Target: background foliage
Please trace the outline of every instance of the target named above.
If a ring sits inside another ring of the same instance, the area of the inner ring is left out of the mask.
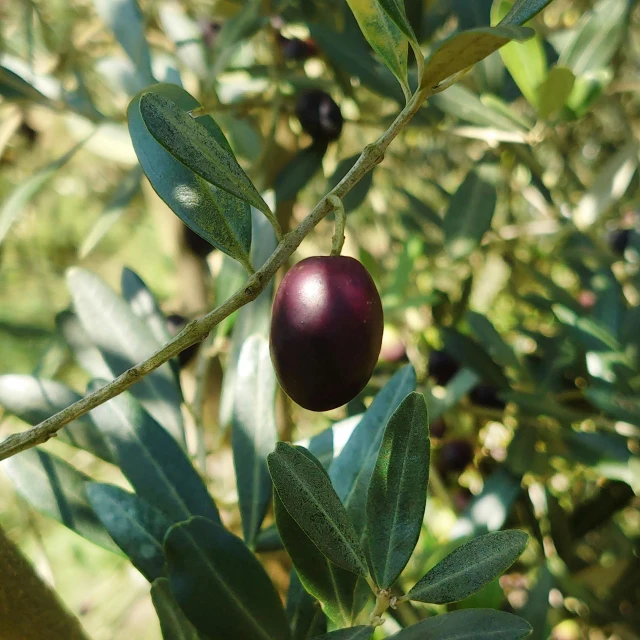
[[[457,604],[407,604],[386,621],[387,633],[437,612],[486,607],[513,611],[533,625],[533,638],[634,638],[639,625],[639,386],[638,79],[640,13],[627,0],[553,1],[532,23],[537,35],[523,43],[510,43],[475,65],[460,82],[430,99],[386,153],[385,160],[344,199],[349,215],[344,253],[358,257],[372,274],[383,297],[386,324],[382,358],[368,387],[344,409],[317,416],[293,406],[281,395],[252,412],[252,388],[276,388],[263,351],[273,288],[220,325],[186,367],[168,363],[122,397],[95,411],[95,420],[82,420],[52,442],[3,462],[1,524],[29,555],[94,638],[159,638],[156,610],[172,606],[163,569],[135,548],[160,545],[168,524],[194,518],[172,531],[167,558],[189,558],[190,540],[208,536],[204,518],[221,521],[255,549],[280,595],[302,593],[274,534],[270,492],[247,493],[255,474],[269,487],[266,457],[278,439],[304,443],[326,467],[378,392],[409,361],[429,409],[432,466],[426,512],[415,551],[399,582],[406,591],[463,540],[505,528],[526,529],[532,541],[508,573]],[[142,178],[125,115],[130,98],[155,81],[181,84],[212,113],[240,163],[287,230],[295,225],[352,165],[361,149],[384,131],[403,104],[403,91],[382,60],[401,76],[403,63],[365,40],[347,2],[143,2],[139,3],[25,1],[2,8],[0,83],[0,374],[3,435],[36,423],[86,392],[158,349],[172,332],[161,314],[197,317],[225,299],[242,284],[242,267],[187,232]],[[406,19],[426,53],[452,32],[497,24],[511,3],[406,0]],[[321,145],[302,132],[295,116],[297,97],[307,88],[322,88],[337,101],[346,120],[339,141]],[[255,267],[263,263],[275,244],[265,217],[253,210],[250,255],[246,227],[229,232]],[[146,537],[131,544],[132,567],[113,543],[125,514],[148,522]],[[302,245],[295,258],[329,252],[332,228],[325,222]],[[276,33],[314,39],[310,57],[298,61]],[[329,469],[338,496],[345,502],[341,480],[356,463]],[[246,467],[245,431],[264,444]],[[146,497],[112,518],[127,498],[125,488]],[[198,473],[160,424],[186,446]],[[85,495],[83,482],[98,480]],[[444,349],[456,364],[435,353]]]

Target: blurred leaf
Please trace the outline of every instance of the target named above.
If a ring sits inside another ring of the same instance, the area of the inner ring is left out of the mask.
[[[427,396],[427,403],[430,422],[434,421],[456,406],[462,398],[465,395],[480,382],[480,377],[472,370],[468,368],[464,368],[456,374],[446,386],[444,395],[438,394],[437,396],[431,393]]]
[[[64,155],[38,170],[12,190],[0,206],[0,246],[5,238],[10,228],[30,201],[56,174],[75,154],[87,142],[83,139]]]
[[[407,93],[409,89],[407,81],[407,60],[408,52],[406,30],[412,33],[407,21],[403,1],[401,10],[396,0],[347,0],[363,34],[371,46],[394,74]],[[397,22],[398,18],[405,28],[399,27]]]
[[[429,637],[439,640],[517,640],[527,637],[531,632],[531,627],[526,621],[510,613],[488,609],[469,609],[442,614],[419,622],[389,637],[389,640],[424,640]]]
[[[274,286],[274,280],[270,282],[255,300],[244,306],[237,313],[233,333],[226,361],[226,366],[222,383],[219,412],[219,428],[224,431],[231,423],[234,399],[236,391],[236,379],[238,363],[242,347],[250,335],[257,334],[268,338],[271,318],[271,308]],[[261,268],[275,249],[277,244],[274,231],[264,216],[253,208],[252,213],[252,232],[254,240],[251,252],[251,261],[256,269]]]
[[[393,22],[398,29],[405,35],[407,39],[415,45],[419,45],[416,36],[408,18],[404,0],[376,0],[376,2]]]
[[[136,0],[94,0],[94,5],[97,13],[113,33],[139,72],[145,76],[148,84],[154,82],[151,68],[151,60],[149,48],[144,33],[144,19]]]
[[[131,562],[149,582],[165,575],[163,543],[164,536],[171,524],[164,514],[150,504],[114,485],[91,482],[86,485],[87,495],[92,508],[115,542],[125,553]]]
[[[584,394],[588,400],[600,409],[611,418],[629,423],[640,427],[640,401],[638,398],[628,397],[602,389],[589,388],[584,390]]]
[[[166,319],[152,293],[139,275],[125,266],[122,270],[121,283],[122,296],[128,303],[135,315],[142,319],[148,326],[157,343],[159,348],[165,345],[171,338]]]
[[[426,60],[423,74],[419,86],[434,89],[444,81],[453,76],[468,69],[481,60],[512,40],[524,41],[532,37],[535,32],[529,28],[508,26],[475,28],[454,34],[437,45]]]
[[[159,144],[146,127],[140,109],[140,97],[148,94],[148,88],[130,102],[127,114],[132,143],[141,165],[154,190],[167,205],[190,229],[219,249],[241,262],[245,268],[249,268],[249,251],[251,243],[251,228],[250,205],[207,182],[186,167]],[[167,98],[184,111],[191,111],[199,108],[200,104],[189,94],[176,85],[159,84],[149,88],[155,93]],[[226,140],[213,120],[207,115],[194,118],[223,148],[228,150]]]
[[[507,391],[503,394],[505,401],[515,403],[521,411],[525,414],[537,417],[542,416],[548,416],[554,418],[562,423],[569,423],[581,421],[589,417],[587,413],[566,407],[555,400],[553,396],[545,394],[543,390],[537,390],[531,393],[519,391]]]
[[[549,605],[549,593],[554,586],[555,582],[554,578],[545,563],[538,571],[536,582],[528,592],[527,600],[524,606],[519,610],[519,614],[531,624],[533,630],[530,640],[547,640],[551,631],[547,623],[547,619],[550,608]]]
[[[632,139],[612,155],[600,169],[591,187],[580,200],[574,213],[574,221],[579,228],[583,229],[593,224],[612,206],[617,204],[624,195],[638,167],[638,155],[640,151],[640,144]]]
[[[560,66],[554,66],[549,71],[545,80],[541,84],[538,89],[538,109],[540,116],[544,119],[548,119],[558,111],[559,111],[568,99],[573,89],[576,79],[572,71],[566,67]]]
[[[551,2],[551,0],[516,0],[508,14],[501,20],[500,25],[523,25],[528,22]]]
[[[323,554],[330,560],[342,568],[364,576],[368,575],[367,565],[355,531],[339,498],[334,489],[326,472],[311,459],[312,454],[305,455],[296,448],[280,441],[275,451],[268,456],[268,468],[279,497],[289,513]]]
[[[301,582],[295,569],[291,570],[290,581],[287,593],[286,612],[290,622],[292,640],[307,640],[326,632],[327,621],[318,601],[306,591]],[[306,537],[300,529],[300,535]],[[284,509],[281,504],[280,508]]]
[[[163,640],[201,640],[199,634],[189,621],[176,601],[171,590],[169,579],[161,577],[153,581],[151,588],[151,596],[160,624]]]
[[[36,425],[83,398],[61,382],[25,375],[0,375],[0,404],[9,412],[31,425]],[[110,451],[101,433],[85,414],[56,433],[57,439],[82,449],[108,462],[113,461]]]
[[[52,97],[45,94],[24,78],[10,69],[0,65],[0,94],[6,101],[21,100],[27,100],[34,103],[52,107]]]
[[[271,481],[266,461],[268,454],[274,450],[277,440],[275,413],[275,401],[276,379],[270,357],[268,340],[258,335],[252,335],[245,341],[240,354],[236,377],[236,390],[233,413],[232,445],[237,484],[238,497],[245,543],[251,548],[255,546],[255,541],[270,502],[272,492]]]
[[[480,494],[473,497],[470,503],[453,527],[449,539],[454,540],[468,536],[477,536],[492,531],[497,531],[504,525],[514,502],[521,490],[520,478],[513,475],[504,468],[497,468],[484,482],[484,486]]]
[[[372,637],[375,627],[361,625],[353,627],[334,631],[315,637],[316,640],[367,640]]]
[[[352,433],[338,457],[334,459],[329,469],[329,475],[339,497],[346,508],[357,530],[361,532],[364,526],[367,495],[371,476],[376,463],[379,449],[387,423],[404,398],[416,388],[416,373],[412,365],[404,365],[389,381],[375,397],[372,403]]]
[[[281,170],[274,182],[274,189],[277,203],[286,202],[295,198],[298,194],[322,168],[322,161],[327,149],[326,143],[316,142],[296,153],[293,157]]]
[[[347,213],[356,210],[365,200],[373,182],[373,178],[374,170],[370,170],[365,175],[343,199],[344,208]],[[328,185],[329,190],[333,189],[342,179],[352,167],[360,156],[359,152],[358,154],[344,159],[339,162],[332,176],[329,178]]]
[[[507,132],[523,132],[522,126],[516,123],[513,118],[507,117],[502,112],[495,109],[464,86],[456,84],[443,91],[431,97],[429,101],[444,112],[470,123],[484,127],[488,127]]]
[[[381,95],[391,98],[400,104],[404,103],[403,93],[398,86],[392,73],[385,67],[374,60],[366,49],[362,48],[358,42],[326,27],[318,24],[309,24],[310,36],[319,46],[322,51],[337,68],[343,70],[350,75],[357,77],[364,86]]]
[[[473,311],[468,311],[466,315],[471,331],[495,362],[504,367],[510,367],[521,373],[526,373],[522,364],[511,346],[507,344],[487,317]]]
[[[573,29],[575,35],[572,41],[561,53],[558,63],[571,69],[576,76],[580,76],[590,72],[607,66],[617,50],[627,27],[627,13],[629,9],[629,0],[599,0],[590,11],[585,12],[579,22]]]
[[[140,94],[138,107],[143,121],[149,132],[170,154],[203,179],[263,212],[270,219],[274,219],[270,209],[233,155],[221,131],[215,137],[193,117],[172,101],[153,91]]]
[[[475,371],[480,377],[483,382],[502,388],[509,387],[509,382],[499,367],[476,341],[465,335],[449,327],[443,327],[442,332],[445,348],[445,350],[449,353],[457,360]]]
[[[497,201],[496,187],[483,179],[476,169],[468,173],[466,177],[450,200],[444,219],[445,246],[454,259],[460,260],[470,255],[479,245],[484,235],[490,228]]]
[[[75,311],[84,329],[101,353],[115,375],[119,375],[149,357],[158,350],[158,345],[149,328],[139,317],[135,315],[125,301],[119,296],[98,276],[77,266],[67,271],[67,284],[72,297]],[[164,364],[147,375],[129,389],[131,394],[135,396],[156,420],[182,445],[185,441],[183,422],[180,407],[182,398],[170,365]]]
[[[182,521],[193,515],[201,515],[219,523],[219,513],[205,486],[184,452],[176,442],[140,405],[129,393],[125,392],[92,410],[90,415],[110,445],[117,463],[139,496],[160,510],[174,522]],[[91,388],[97,388],[95,381]]]
[[[133,199],[137,196],[140,191],[142,172],[140,167],[136,166],[125,174],[113,192],[99,217],[82,243],[78,251],[80,260],[86,258],[101,241],[111,228],[121,217]]]
[[[541,38],[537,34],[525,43],[509,43],[499,50],[502,60],[522,94],[535,109],[539,103],[538,92],[547,75],[547,61]],[[493,24],[500,23],[501,19],[507,15],[514,3],[509,0],[496,0],[493,4],[491,14],[491,20]]]
[[[405,398],[389,420],[385,430],[369,485],[366,509],[366,528],[373,575],[379,588],[389,588],[396,580],[408,562],[418,541],[424,516],[429,475],[430,446],[427,408],[423,395],[413,392]]]
[[[350,626],[360,610],[357,608],[356,589],[359,579],[358,575],[334,564],[326,558],[287,511],[276,491],[274,495],[274,513],[278,529],[286,550],[294,564],[295,570],[304,588],[321,603],[325,614],[336,624],[342,626]]]
[[[509,530],[485,534],[460,546],[436,565],[408,592],[407,596],[412,600],[437,604],[445,604],[459,601],[478,591],[487,584],[503,573],[514,563],[524,550],[529,538],[525,532],[517,530]]]
[[[262,566],[241,540],[220,526],[200,517],[193,517],[187,521],[172,526],[165,539],[165,550],[172,592],[186,615],[198,630],[212,640],[227,640],[231,638],[239,640],[290,640],[290,634],[287,621],[278,594]]]
[[[36,510],[52,518],[86,539],[106,549],[119,553],[118,549],[106,530],[95,514],[87,500],[85,493],[85,483],[92,479],[61,459],[38,448],[32,448],[5,460],[0,464],[13,483],[17,492]]]
[[[56,325],[57,329],[69,347],[78,364],[92,376],[100,378],[110,379],[113,377],[113,373],[99,350],[91,341],[89,336],[83,327],[77,315],[68,309],[56,315]]]
[[[580,118],[587,114],[594,103],[599,99],[603,92],[605,87],[610,83],[613,77],[613,72],[609,69],[597,69],[582,76],[577,76],[571,93],[566,103],[567,111],[561,115],[576,119]]]
[[[207,59],[200,26],[189,16],[178,2],[169,1],[161,3],[158,7],[158,16],[163,31],[170,40],[175,44],[177,56],[182,64],[199,78],[205,78],[207,71]]]
[[[443,219],[428,205],[418,198],[407,191],[403,189],[401,191],[407,198],[412,211],[420,218],[439,229],[442,229],[443,225]]]

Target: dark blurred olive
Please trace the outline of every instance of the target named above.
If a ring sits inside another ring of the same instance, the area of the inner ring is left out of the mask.
[[[316,141],[330,142],[337,139],[341,134],[343,123],[343,119],[340,109],[333,99],[326,92],[319,90],[311,90],[301,95],[297,101],[295,111],[303,130],[307,133]]]
[[[315,44],[312,40],[303,40],[296,38],[290,38],[280,35],[279,40],[285,60],[296,61],[303,61],[317,54],[317,48]]]
[[[472,461],[474,456],[474,450],[472,444],[464,439],[460,438],[447,441],[437,450],[438,468],[443,475],[449,472],[461,473]]]
[[[188,324],[188,320],[183,316],[179,314],[171,314],[166,317],[167,326],[170,334],[174,338]],[[187,348],[179,354],[177,357],[180,368],[186,367],[194,358],[201,344],[197,343]]]
[[[429,376],[433,378],[436,383],[441,386],[446,385],[456,374],[460,368],[459,364],[453,357],[443,350],[435,350],[430,352],[429,356],[428,367]]]
[[[447,428],[447,426],[443,418],[439,418],[430,423],[429,428],[430,432],[430,436],[437,439],[441,439],[445,435]]]
[[[626,249],[630,241],[631,235],[631,229],[618,229],[609,233],[608,242],[610,250],[617,255],[623,256]]]
[[[216,20],[202,19],[199,22],[204,43],[209,49],[213,46],[218,35],[222,28],[222,22]]]
[[[184,228],[184,236],[185,244],[190,251],[202,258],[206,258],[215,248],[207,241],[187,227]]]
[[[499,389],[493,385],[483,384],[478,384],[470,391],[469,396],[472,403],[478,406],[503,410],[507,404],[499,397]]]
[[[462,487],[453,493],[453,503],[455,508],[458,513],[465,511],[469,505],[473,496],[470,490],[464,487]]]

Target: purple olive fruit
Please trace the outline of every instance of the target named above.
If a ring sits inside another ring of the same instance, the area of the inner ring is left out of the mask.
[[[444,350],[435,350],[430,352],[429,356],[428,367],[429,374],[439,386],[444,386],[458,373],[460,366],[456,359]]]
[[[484,407],[504,410],[506,406],[506,402],[499,397],[499,389],[491,385],[481,383],[475,386],[469,393],[469,398],[473,404]]]
[[[452,439],[443,444],[438,453],[438,466],[441,473],[444,474],[450,471],[459,473],[462,472],[473,459],[474,453],[473,447],[470,442],[464,439]]]
[[[330,142],[337,139],[341,134],[343,123],[343,119],[340,109],[333,99],[326,93],[320,90],[310,90],[299,97],[296,104],[296,114],[304,131],[310,135],[316,141]]]
[[[276,294],[273,306],[270,339],[271,356],[280,385],[289,397],[304,408],[315,411],[326,411],[343,405],[351,400],[366,386],[376,365],[380,351],[383,331],[383,312],[380,297],[371,276],[361,263],[349,256],[307,257],[287,272]]]

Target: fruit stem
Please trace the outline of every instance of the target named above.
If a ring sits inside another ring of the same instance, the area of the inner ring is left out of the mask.
[[[345,240],[346,214],[342,200],[336,195],[328,194],[327,199],[333,207],[333,209],[335,216],[335,228],[334,235],[332,239],[332,245],[331,256],[340,256]]]

